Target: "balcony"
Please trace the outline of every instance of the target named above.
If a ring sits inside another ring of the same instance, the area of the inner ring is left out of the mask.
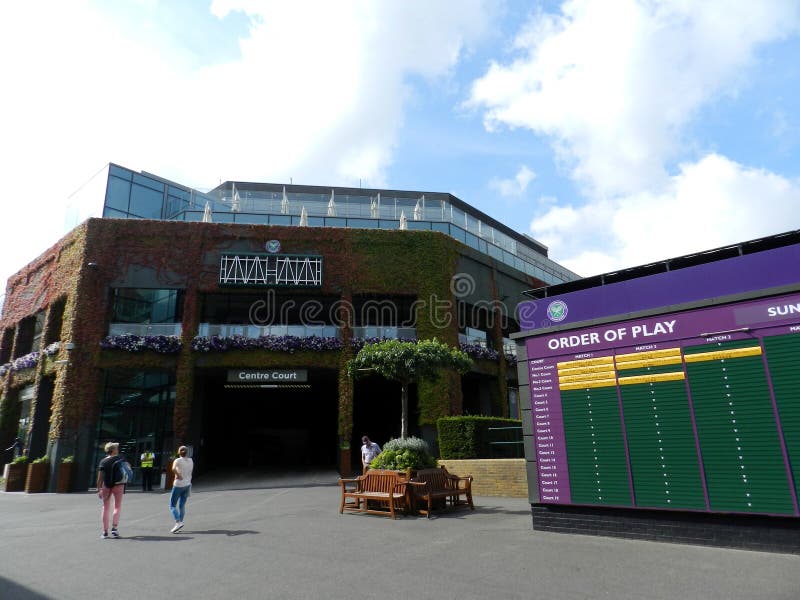
[[[220,324],[200,323],[197,335],[204,337],[229,337],[240,336],[252,339],[269,336],[320,337],[339,337],[339,327],[328,325],[280,325],[260,326],[241,324]]]
[[[416,339],[417,332],[415,327],[370,326],[353,327],[353,337],[362,339],[375,338],[397,339],[410,340]]]
[[[219,324],[201,323],[198,330],[198,335],[204,337],[227,337],[240,336],[253,339],[266,336],[323,337],[340,337],[340,327],[330,325],[280,325],[260,326],[240,324]],[[353,328],[353,338],[416,339],[416,328],[410,327],[363,326]]]
[[[109,336],[127,335],[148,336],[180,336],[182,331],[182,323],[111,323],[109,327]]]

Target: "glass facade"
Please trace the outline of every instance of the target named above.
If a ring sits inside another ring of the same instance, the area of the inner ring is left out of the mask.
[[[441,232],[476,250],[549,285],[575,280],[577,275],[557,264],[542,253],[533,240],[527,243],[491,224],[456,205],[449,194],[364,190],[317,188],[311,193],[308,186],[283,186],[271,184],[236,184],[204,193],[149,175],[135,172],[112,164],[109,168],[103,212],[104,218],[135,218],[200,222],[208,208],[213,222],[299,226],[302,212],[306,214],[308,227],[332,227],[398,229],[403,216],[408,230],[429,230]]]
[[[105,454],[103,448],[106,442],[113,441],[120,443],[120,453],[126,456],[133,466],[137,466],[140,454],[148,447],[156,453],[155,467],[160,468],[173,450],[173,409],[175,397],[175,373],[164,371],[141,371],[113,370],[106,373],[106,382],[98,428],[93,465],[97,465]],[[89,486],[94,487],[95,470],[91,468]],[[135,469],[136,480],[139,481],[139,471]]]

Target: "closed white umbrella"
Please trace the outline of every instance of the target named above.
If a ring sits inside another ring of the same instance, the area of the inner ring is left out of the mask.
[[[416,220],[421,220],[422,214],[421,200],[419,198],[416,203],[415,207],[413,210],[413,219]]]
[[[283,189],[281,205],[281,214],[288,214],[289,210],[289,203],[285,188],[285,186],[284,185]]]
[[[299,226],[308,226],[308,215],[304,205],[303,204],[301,211],[300,217]]]
[[[408,228],[407,223],[407,219],[405,215],[404,211],[401,211],[400,222],[400,227],[399,225],[400,230],[407,230]]]
[[[212,213],[211,204],[208,200],[205,205],[204,211],[202,219],[202,222],[208,223],[212,222]]]
[[[334,191],[332,190],[330,199],[327,208],[327,216],[334,217],[336,216],[336,205],[334,199]]]
[[[371,218],[379,218],[380,204],[380,192],[378,192],[377,197],[371,204]]]
[[[238,192],[235,187],[235,184],[233,184],[233,191],[231,205],[231,212],[239,212],[241,209],[240,201],[240,197]]]

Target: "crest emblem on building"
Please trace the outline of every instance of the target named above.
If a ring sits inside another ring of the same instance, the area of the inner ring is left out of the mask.
[[[265,247],[268,252],[273,254],[277,253],[281,251],[281,244],[279,240],[270,240],[266,243]]]
[[[547,308],[547,315],[550,320],[554,322],[560,322],[564,320],[568,313],[568,308],[566,302],[559,300],[557,300],[550,303]]]

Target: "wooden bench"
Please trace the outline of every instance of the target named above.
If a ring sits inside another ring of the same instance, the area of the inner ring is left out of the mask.
[[[471,486],[473,478],[471,475],[463,477],[448,473],[445,467],[436,468],[419,470],[410,482],[412,494],[417,505],[424,501],[424,507],[418,507],[419,512],[430,518],[431,513],[437,503],[446,506],[449,500],[451,507],[462,506],[467,506],[474,511]],[[463,495],[464,500],[460,500]]]
[[[339,479],[341,491],[340,515],[345,511],[359,512],[389,516],[394,519],[398,509],[407,509],[406,494],[407,479],[404,474],[395,471],[379,470],[368,470],[366,474],[353,479]],[[373,508],[376,504],[380,506],[386,506],[388,510],[380,510]]]

